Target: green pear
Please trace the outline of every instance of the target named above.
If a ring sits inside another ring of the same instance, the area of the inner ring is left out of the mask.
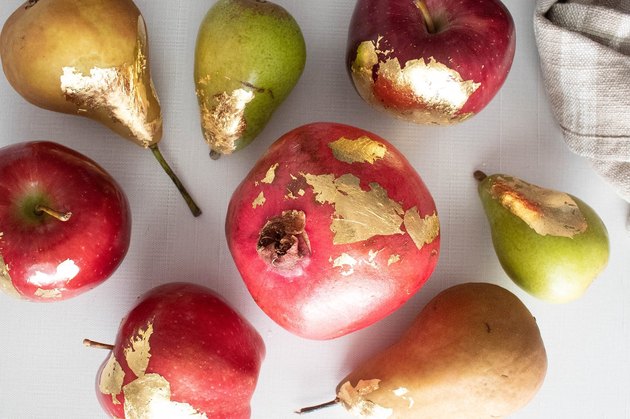
[[[333,404],[342,404],[347,411],[359,418],[400,419],[430,418],[435,419],[473,419],[506,417],[525,406],[535,395],[543,383],[547,368],[546,352],[536,321],[524,304],[513,294],[502,287],[486,283],[464,283],[444,290],[430,301],[399,340],[388,348],[363,362],[341,381],[337,388],[337,397],[331,402],[299,410],[298,413],[305,413]]]
[[[30,103],[48,110],[87,117],[103,124],[121,136],[143,147],[150,149],[182,193],[194,214],[199,215],[200,211],[164,159],[157,146],[162,137],[162,112],[150,73],[147,30],[142,14],[132,0],[29,0],[18,8],[6,21],[0,35],[0,51],[4,73],[12,87]]]
[[[532,295],[547,301],[561,303],[577,299],[582,296],[590,285],[607,266],[609,255],[609,241],[606,227],[595,211],[579,199],[568,194],[536,186],[517,178],[500,174],[488,176],[478,171],[475,176],[479,182],[478,191],[490,225],[493,244],[500,263],[507,274],[515,283]]]
[[[199,29],[195,56],[194,75],[201,116],[201,124],[203,135],[211,150],[211,156],[217,158],[223,154],[230,154],[244,147],[254,140],[267,124],[274,112],[294,88],[303,72],[306,58],[305,42],[298,23],[284,8],[266,0],[218,0],[210,9],[203,20]]]

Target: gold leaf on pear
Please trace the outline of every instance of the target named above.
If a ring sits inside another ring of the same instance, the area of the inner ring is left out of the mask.
[[[572,197],[565,193],[537,186],[516,178],[497,176],[492,181],[490,188],[490,195],[513,214],[524,221],[527,225],[541,235],[546,235],[571,238],[586,231],[588,227],[586,219]]]
[[[387,419],[393,416],[393,409],[381,406],[370,400],[368,397],[371,393],[379,389],[380,380],[375,379],[369,380],[360,380],[355,387],[348,381],[342,384],[337,394],[338,400],[342,403],[349,413],[357,417],[363,418],[380,419]]]
[[[93,112],[97,115],[105,114],[113,123],[129,131],[132,137],[145,147],[158,142],[162,127],[162,118],[159,112],[156,117],[150,118],[150,98],[157,98],[153,84],[147,73],[147,41],[146,28],[141,14],[138,18],[138,35],[135,61],[118,66],[109,68],[92,67],[88,74],[84,74],[75,67],[63,67],[63,72],[60,77],[61,89],[67,100],[75,104],[79,113]]]

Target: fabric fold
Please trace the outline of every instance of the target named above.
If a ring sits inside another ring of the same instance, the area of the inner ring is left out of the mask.
[[[555,118],[561,129],[566,143],[570,150],[591,160],[593,167],[597,173],[610,183],[620,196],[630,203],[630,0],[538,0],[534,20],[534,29],[544,83]]]

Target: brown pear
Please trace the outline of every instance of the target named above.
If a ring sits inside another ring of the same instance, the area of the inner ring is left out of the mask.
[[[354,416],[362,418],[386,418],[477,419],[506,417],[526,405],[538,391],[545,377],[547,366],[546,352],[534,317],[515,295],[500,286],[484,283],[466,283],[449,288],[432,299],[398,342],[360,365],[339,383],[336,400],[320,406],[340,403]],[[302,413],[314,410],[315,406],[297,411]]]
[[[4,73],[12,87],[29,102],[39,107],[53,111],[84,116],[102,123],[123,137],[151,150],[162,166],[180,190],[194,214],[199,215],[200,211],[164,159],[157,146],[162,137],[162,117],[160,105],[150,74],[147,29],[142,15],[132,0],[29,0],[18,8],[5,22],[0,37],[0,51]]]

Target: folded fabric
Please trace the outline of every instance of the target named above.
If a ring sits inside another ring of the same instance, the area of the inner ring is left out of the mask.
[[[534,27],[545,88],[548,94],[555,117],[562,130],[566,144],[572,151],[590,159],[596,172],[609,182],[622,197],[630,202],[630,0],[538,0],[534,20]]]

